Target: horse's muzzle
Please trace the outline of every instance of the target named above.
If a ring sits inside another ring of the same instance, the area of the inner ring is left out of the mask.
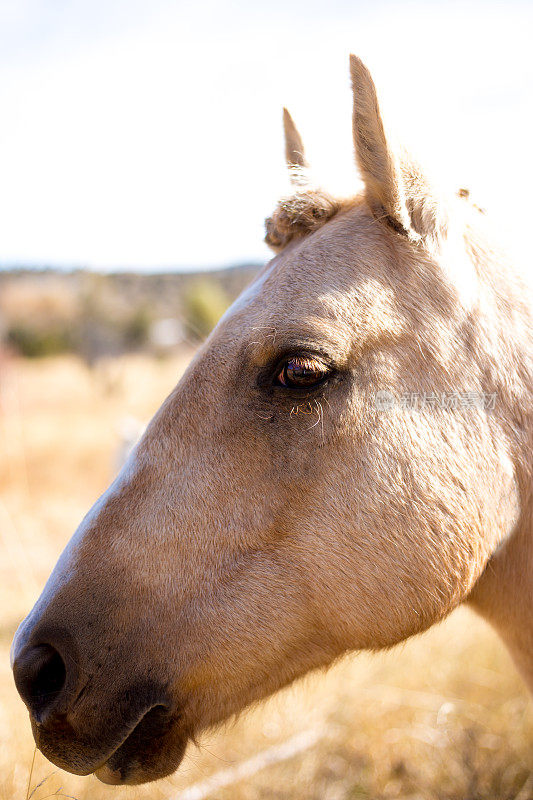
[[[13,668],[16,686],[30,713],[33,733],[37,746],[48,759],[61,768],[76,774],[85,775],[95,772],[98,778],[108,784],[136,784],[166,776],[175,770],[183,758],[188,738],[183,729],[179,713],[173,709],[165,687],[150,681],[137,681],[123,689],[118,687],[110,692],[115,676],[111,676],[107,688],[104,673],[96,677],[82,668],[73,641],[64,630],[36,629],[26,641],[15,642],[13,650]]]

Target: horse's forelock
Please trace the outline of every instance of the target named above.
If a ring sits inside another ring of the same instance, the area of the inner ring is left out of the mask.
[[[354,200],[344,200],[336,198],[324,190],[317,188],[308,187],[280,200],[272,216],[266,219],[265,223],[266,231],[265,241],[271,248],[277,252],[287,246],[292,240],[303,237],[321,227],[338,213],[354,204]]]

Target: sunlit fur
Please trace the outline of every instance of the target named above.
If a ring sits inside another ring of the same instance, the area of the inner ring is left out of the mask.
[[[268,224],[267,239],[278,251],[243,298],[224,316],[147,428],[127,472],[85,524],[50,580],[42,599],[18,631],[15,657],[37,626],[62,626],[75,639],[85,690],[67,714],[64,728],[35,734],[48,757],[79,773],[98,769],[102,780],[135,783],[170,773],[181,760],[182,742],[310,671],[354,649],[388,647],[429,627],[467,600],[496,625],[533,687],[533,571],[531,469],[533,461],[532,374],[532,310],[526,291],[489,239],[487,221],[465,196],[440,199],[415,163],[392,145],[382,123],[372,78],[359,60],[352,58],[355,151],[365,188],[362,194],[341,202],[309,186],[281,204]],[[165,687],[173,718],[172,729],[130,756],[129,764],[101,766],[132,726],[128,704],[148,683]],[[272,382],[284,354],[318,353],[335,365],[335,376],[308,397],[297,396]],[[382,389],[401,396],[482,393],[495,396],[494,409],[473,406],[376,409],[376,393]],[[299,136],[286,152],[300,152],[300,167],[306,162]]]

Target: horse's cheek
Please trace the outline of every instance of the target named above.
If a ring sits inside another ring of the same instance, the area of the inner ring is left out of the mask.
[[[335,471],[328,474],[317,493],[314,531],[308,531],[314,570],[327,561],[327,581],[321,588],[331,594],[332,620],[339,601],[344,605],[343,622],[351,621],[352,646],[383,645],[391,644],[436,622],[466,598],[496,548],[513,532],[510,520],[518,518],[517,490],[510,462],[505,453],[505,445],[480,415],[454,416],[450,411],[448,417],[415,416],[385,420],[364,440],[346,447],[345,455]],[[328,502],[338,486],[344,486],[340,501],[331,509]],[[321,516],[331,523],[327,530],[321,528]]]

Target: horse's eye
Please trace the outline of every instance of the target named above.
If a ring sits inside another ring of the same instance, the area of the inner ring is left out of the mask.
[[[293,356],[284,362],[280,371],[277,375],[276,382],[283,387],[292,388],[313,388],[325,380],[330,372],[330,368],[317,358],[302,356]]]

